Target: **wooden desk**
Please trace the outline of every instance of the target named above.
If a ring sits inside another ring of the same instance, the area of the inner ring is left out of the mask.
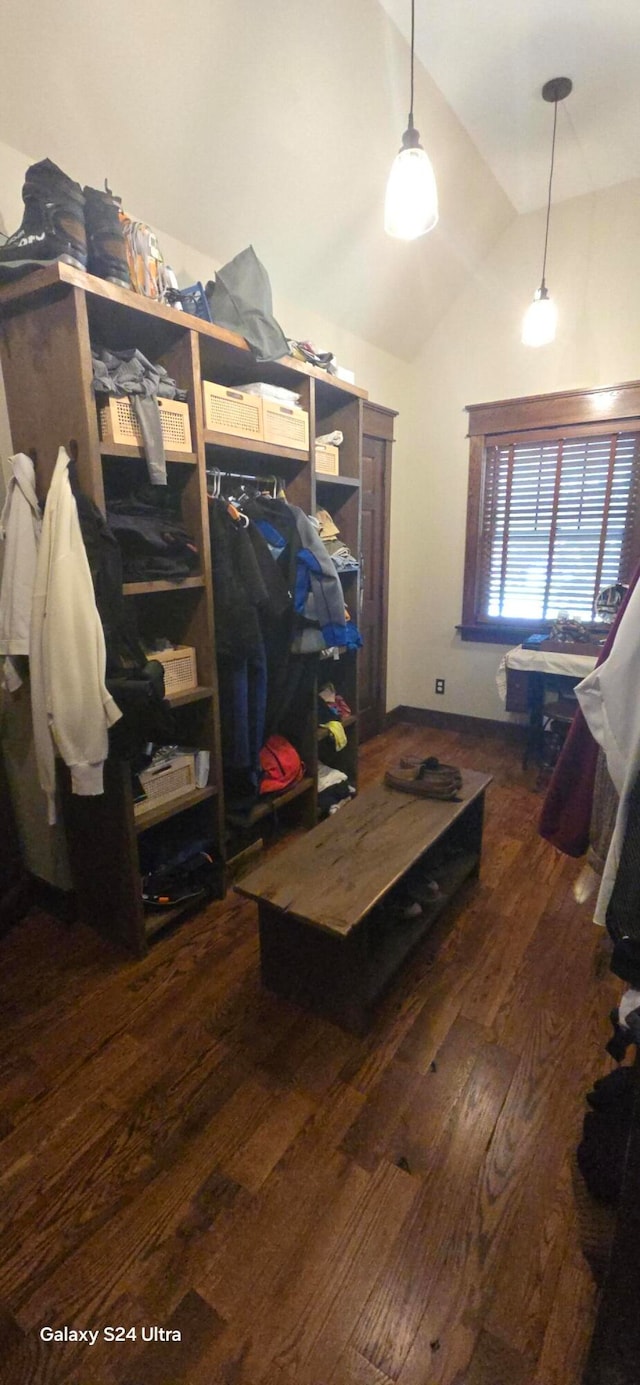
[[[484,793],[492,777],[464,770],[460,802],[441,802],[398,792],[381,784],[370,788],[290,847],[241,880],[235,889],[258,902],[262,979],[267,988],[360,1033],[370,1020],[372,1007],[409,954],[465,879],[478,874],[481,852]],[[417,864],[438,879],[442,894],[416,919],[389,922],[382,906],[391,889]]]
[[[576,684],[589,674],[596,664],[601,647],[594,645],[553,645],[545,641],[546,646],[529,649],[519,646],[508,652],[503,661],[506,680],[504,697],[506,710],[510,712],[528,713],[529,725],[522,767],[527,766],[530,757],[542,758],[546,694],[552,688],[567,696]],[[553,717],[553,704],[549,703],[547,715]]]

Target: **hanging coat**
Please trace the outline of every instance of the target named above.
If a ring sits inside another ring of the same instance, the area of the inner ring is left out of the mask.
[[[591,733],[606,755],[608,771],[620,798],[613,834],[606,861],[594,916],[597,923],[605,924],[607,907],[616,878],[625,832],[630,794],[640,768],[640,698],[636,695],[640,682],[640,585],[636,585],[631,593],[624,609],[613,647],[605,662],[596,668],[576,687],[576,694]]]
[[[14,692],[22,681],[11,656],[29,656],[31,615],[38,549],[42,526],[42,516],[36,493],[34,464],[30,457],[21,452],[10,458],[13,473],[9,482],[5,503],[0,520],[0,534],[5,544],[0,595],[0,655],[6,655],[4,674],[5,687]]]
[[[55,823],[55,750],[71,770],[72,791],[83,796],[103,793],[103,765],[108,753],[108,730],[122,715],[105,686],[106,653],[103,631],[95,600],[93,584],[68,473],[70,460],[64,448],[60,448],[46,503],[36,570],[30,636],[30,676],[34,739],[40,783],[47,796],[50,825]]]

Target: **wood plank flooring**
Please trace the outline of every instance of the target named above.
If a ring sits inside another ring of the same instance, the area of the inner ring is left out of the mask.
[[[126,961],[84,927],[63,925],[35,912],[0,943],[1,1030],[0,1035],[0,1378],[5,1385],[578,1385],[593,1324],[596,1291],[580,1251],[570,1165],[590,1083],[613,1065],[604,1052],[608,1013],[620,989],[608,971],[607,942],[570,890],[578,867],[536,836],[541,799],[520,769],[518,750],[498,736],[397,726],[363,748],[362,784],[373,783],[401,752],[425,752],[495,776],[488,793],[482,876],[437,923],[384,1001],[373,1029],[360,1040],[260,990],[255,905],[232,894],[157,943],[143,962]],[[136,1335],[119,1341],[44,1343],[40,1327],[99,1330],[120,1325]],[[180,1340],[144,1341],[140,1330],[153,1324],[180,1334]]]

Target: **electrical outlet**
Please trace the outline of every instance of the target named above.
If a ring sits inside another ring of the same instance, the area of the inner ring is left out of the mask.
[[[435,693],[439,695],[444,695],[445,691],[445,678],[436,678],[435,683]]]

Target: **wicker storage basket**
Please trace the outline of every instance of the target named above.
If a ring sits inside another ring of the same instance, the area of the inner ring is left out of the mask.
[[[98,415],[101,441],[142,447],[143,439],[136,415],[128,397],[109,397],[98,401]],[[169,451],[192,453],[192,446],[188,404],[174,400],[158,398],[164,447]]]
[[[315,464],[316,470],[325,474],[335,476],[339,475],[339,451],[338,447],[328,444],[315,443]]]
[[[263,440],[263,400],[258,396],[207,381],[202,382],[205,425],[206,430],[221,432],[231,435],[259,440]]]
[[[304,451],[308,450],[309,442],[308,412],[264,397],[262,401],[263,411],[264,440],[271,443]]]
[[[192,647],[184,646],[179,646],[174,649],[151,653],[149,657],[162,663],[164,669],[165,685],[165,692],[167,696],[195,689],[198,685],[197,678],[196,649]]]
[[[146,795],[145,799],[134,803],[134,816],[141,817],[165,803],[192,792],[196,787],[195,758],[193,754],[177,754],[166,760],[152,765],[146,770],[140,773],[139,778]]]

